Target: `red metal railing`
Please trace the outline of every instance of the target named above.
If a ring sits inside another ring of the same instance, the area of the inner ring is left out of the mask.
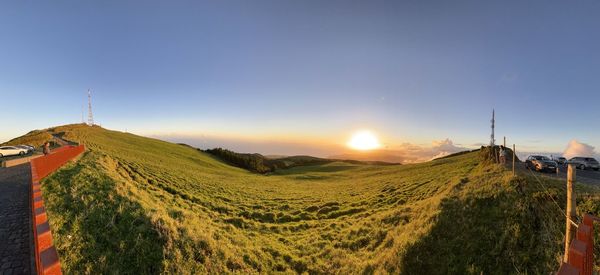
[[[569,275],[573,274],[584,275],[591,275],[593,272],[593,264],[594,260],[593,245],[594,244],[593,237],[593,223],[599,219],[586,213],[582,223],[578,225],[575,238],[571,242],[569,248],[568,261],[562,264],[557,274],[562,275]]]
[[[40,180],[56,170],[70,160],[76,157],[85,151],[83,144],[78,146],[66,146],[53,150],[50,154],[31,160],[31,169],[32,179],[31,192],[32,196],[31,201],[32,207],[34,246],[36,270],[36,274],[54,275],[62,274],[58,253],[53,245],[53,240],[44,205],[41,190]]]

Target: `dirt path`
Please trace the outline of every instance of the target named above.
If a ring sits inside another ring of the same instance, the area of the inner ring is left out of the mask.
[[[32,274],[34,269],[33,264],[32,238],[31,219],[31,210],[29,200],[30,194],[29,190],[31,181],[30,168],[29,163],[7,168],[0,168],[0,274]]]
[[[77,143],[70,141],[68,141],[62,138],[63,134],[64,133],[59,133],[61,134],[52,134],[53,137],[56,142],[61,146],[74,145],[78,145]]]

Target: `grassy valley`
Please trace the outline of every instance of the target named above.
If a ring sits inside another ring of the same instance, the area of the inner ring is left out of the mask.
[[[547,179],[541,185],[529,175],[514,177],[503,167],[487,162],[481,152],[471,152],[420,164],[396,165],[333,161],[278,169],[265,175],[232,166],[215,156],[190,147],[105,129],[80,125],[68,125],[32,133],[11,142],[18,142],[61,132],[65,139],[85,144],[88,151],[76,162],[72,163],[45,179],[42,186],[53,232],[64,270],[67,274],[92,273],[245,273],[372,274],[377,273],[470,274],[547,273],[557,269],[562,250],[564,221],[558,214],[553,199],[564,209],[565,202],[564,183]],[[578,185],[580,211],[597,213],[600,209],[594,195],[597,189]]]

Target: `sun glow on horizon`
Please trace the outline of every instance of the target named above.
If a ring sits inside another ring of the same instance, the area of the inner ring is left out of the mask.
[[[347,146],[353,149],[358,150],[364,151],[376,149],[382,147],[377,137],[370,131],[366,130],[362,130],[357,132],[353,134],[350,140],[347,144]]]

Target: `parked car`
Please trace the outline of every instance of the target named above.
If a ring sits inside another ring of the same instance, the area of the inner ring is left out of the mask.
[[[567,159],[563,157],[554,157],[553,159],[556,163],[560,165],[564,165],[567,164]]]
[[[556,170],[558,166],[556,162],[545,156],[536,155],[532,155],[527,158],[526,163],[526,167],[529,169],[533,169],[537,171],[552,171],[552,172],[556,171]]]
[[[27,145],[18,145],[13,147],[17,147],[22,149],[26,149],[27,151],[27,153],[32,153],[35,149],[34,147]]]
[[[4,146],[0,147],[0,157],[10,156],[17,155],[23,155],[27,154],[27,149],[20,148],[15,146]]]
[[[575,157],[569,160],[569,164],[573,164],[577,167],[576,168],[584,170],[588,169],[592,169],[597,171],[600,170],[600,164],[596,159],[588,157]]]

